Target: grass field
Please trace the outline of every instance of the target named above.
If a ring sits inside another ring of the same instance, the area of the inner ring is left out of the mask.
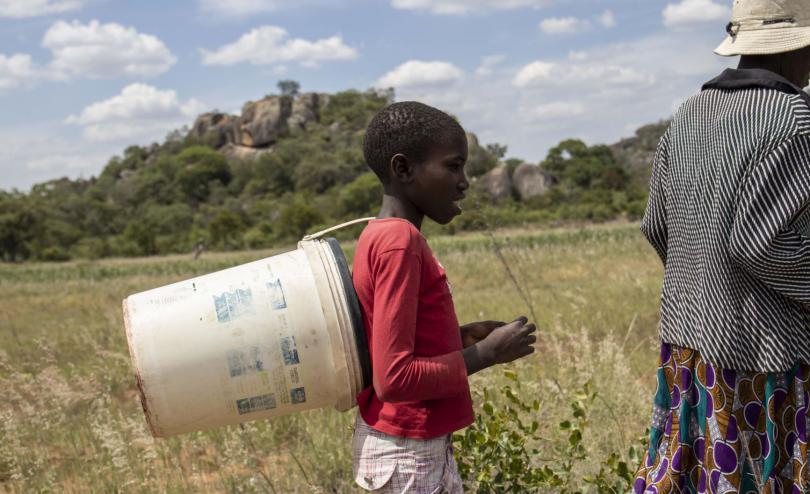
[[[271,255],[284,250],[205,254],[196,262],[188,256],[0,266],[0,492],[352,492],[350,440],[354,414],[323,410],[164,440],[153,440],[148,433],[136,392],[122,323],[121,300],[129,294]],[[579,229],[504,231],[495,234],[502,255],[534,306],[541,340],[536,354],[510,367],[519,375],[525,396],[542,401],[537,417],[545,439],[541,448],[553,454],[555,443],[567,440],[557,426],[570,415],[570,395],[590,379],[600,396],[593,409],[584,439],[589,458],[576,467],[582,475],[595,471],[611,452],[625,452],[648,425],[657,354],[658,303],[662,271],[660,262],[634,224],[621,223]],[[529,312],[487,235],[472,234],[428,238],[451,279],[459,320],[510,319]],[[471,378],[474,395],[505,382],[501,369],[489,369]],[[350,258],[354,245],[344,241],[344,249]],[[554,460],[542,454],[537,463]]]

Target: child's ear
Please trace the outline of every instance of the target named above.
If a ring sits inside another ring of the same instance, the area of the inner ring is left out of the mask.
[[[413,180],[414,170],[413,164],[405,154],[396,154],[391,158],[390,167],[391,177],[401,183],[410,184]]]

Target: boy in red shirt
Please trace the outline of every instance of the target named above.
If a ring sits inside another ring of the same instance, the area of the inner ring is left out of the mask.
[[[463,169],[467,158],[467,140],[464,130],[452,117],[432,107],[414,101],[391,104],[375,116],[367,129],[364,146],[365,161],[385,186],[380,214],[363,231],[357,243],[353,269],[353,282],[360,301],[369,344],[373,385],[358,395],[359,410],[353,440],[353,471],[357,485],[373,492],[462,493],[461,483],[452,453],[451,433],[472,424],[474,418],[467,376],[494,364],[509,362],[533,352],[535,326],[522,317],[509,324],[487,321],[460,327],[455,314],[450,287],[443,268],[434,257],[420,230],[424,216],[444,225],[462,212],[458,204],[469,185]]]

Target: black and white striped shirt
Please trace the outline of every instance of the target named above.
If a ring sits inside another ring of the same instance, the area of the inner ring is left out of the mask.
[[[723,368],[765,372],[787,371],[797,362],[810,364],[810,98],[799,88],[774,73],[759,69],[727,70],[681,106],[659,144],[653,165],[649,202],[641,228],[665,264],[660,337],[666,342],[698,350],[708,361]]]

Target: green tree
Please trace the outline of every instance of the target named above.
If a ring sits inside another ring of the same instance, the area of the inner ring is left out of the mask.
[[[0,191],[0,259],[12,262],[24,259],[29,255],[28,244],[34,237],[34,232],[38,219],[27,204],[28,200],[20,193],[8,193]]]
[[[587,189],[591,188],[618,189],[624,188],[628,182],[628,176],[626,172],[616,161],[611,150],[607,146],[601,145],[589,147],[581,140],[569,139],[562,142],[550,150],[545,161],[541,165],[564,187],[571,189]]]
[[[468,148],[468,157],[466,165],[466,172],[469,177],[475,177],[483,175],[497,166],[498,162],[498,157],[487,149],[473,144]]]
[[[137,218],[129,222],[124,230],[123,234],[124,238],[134,246],[138,255],[154,255],[158,253],[156,241],[156,232],[153,226],[143,219]]]
[[[393,95],[374,92],[362,93],[352,90],[338,93],[330,97],[328,105],[323,110],[321,114],[322,122],[326,125],[337,123],[356,130],[364,130],[375,114],[392,102]]]
[[[285,237],[289,239],[299,239],[303,237],[312,226],[323,222],[323,214],[317,209],[311,205],[307,197],[296,194],[293,198],[281,211],[278,221],[278,231]]]
[[[508,148],[506,145],[502,145],[497,143],[491,143],[486,145],[486,148],[489,153],[495,156],[499,159],[503,159],[507,152]]]
[[[383,188],[377,176],[372,171],[361,175],[341,189],[338,196],[338,202],[339,208],[342,214],[358,217],[365,216],[373,213],[380,205],[383,192]]]
[[[298,94],[300,89],[300,85],[297,81],[291,80],[280,80],[277,84],[282,96],[294,97]]]
[[[220,247],[230,248],[239,247],[241,243],[240,236],[244,229],[244,224],[240,216],[228,210],[224,210],[218,212],[214,218],[209,222],[209,230],[213,244]]]
[[[231,174],[225,157],[220,153],[210,148],[203,146],[191,146],[178,154],[177,159],[183,166],[176,176],[177,183],[187,198],[194,203],[204,201],[209,195],[212,182],[218,182],[225,186],[231,181]]]

